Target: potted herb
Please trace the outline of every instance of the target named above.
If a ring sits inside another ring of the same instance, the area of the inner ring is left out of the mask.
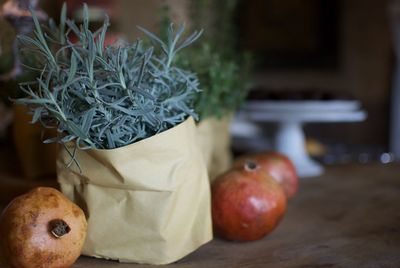
[[[196,75],[175,65],[174,60],[176,54],[196,40],[201,34],[196,32],[186,38],[182,37],[184,30],[182,26],[176,31],[170,25],[166,42],[142,28],[152,42],[157,45],[156,49],[140,41],[116,47],[111,46],[103,47],[108,24],[105,20],[103,27],[94,32],[89,30],[87,7],[84,7],[83,24],[79,26],[67,18],[65,5],[62,10],[59,28],[51,20],[48,26],[40,26],[35,15],[33,16],[35,24],[34,37],[20,36],[20,41],[39,55],[40,76],[36,81],[21,84],[21,90],[27,94],[27,98],[17,99],[18,103],[28,105],[32,110],[34,121],[40,121],[44,127],[57,127],[58,136],[46,141],[61,144],[57,160],[58,178],[63,192],[72,200],[82,207],[88,218],[88,235],[83,251],[85,255],[130,262],[164,264],[176,261],[211,239],[210,194],[206,167],[197,141],[196,130],[193,118],[197,116],[193,105],[199,90],[199,83]],[[69,41],[72,34],[80,40],[75,43]]]
[[[223,0],[219,1],[201,0],[190,2],[189,11],[192,19],[192,27],[205,29],[205,37],[190,50],[185,51],[178,59],[178,64],[184,68],[193,69],[197,74],[202,86],[202,94],[197,95],[195,106],[195,110],[199,115],[198,133],[201,146],[208,167],[210,180],[227,170],[231,166],[232,156],[230,145],[230,135],[229,128],[234,112],[240,107],[248,93],[251,65],[251,58],[248,53],[238,52],[236,48],[233,17],[238,0]],[[166,29],[170,21],[170,13],[167,6],[163,9],[162,29]]]
[[[197,128],[199,138],[211,180],[230,168],[232,163],[232,155],[230,145],[230,124],[234,113],[243,102],[247,94],[250,65],[250,60],[245,55],[240,61],[234,58],[226,57],[220,53],[218,49],[207,42],[203,42],[201,46],[188,52],[187,58],[193,59],[193,61],[185,61],[184,66],[191,69],[196,70],[203,89],[202,94],[198,95],[196,99],[195,110],[200,116],[200,121]]]

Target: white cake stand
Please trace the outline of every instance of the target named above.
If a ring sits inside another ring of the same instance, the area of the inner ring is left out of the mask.
[[[310,158],[305,148],[305,136],[302,127],[304,123],[327,122],[359,122],[365,120],[367,116],[366,112],[360,109],[360,103],[357,101],[256,101],[252,102],[248,102],[242,110],[237,115],[236,119],[240,122],[253,122],[257,123],[272,122],[278,123],[278,128],[275,134],[274,141],[274,149],[288,156],[292,161],[296,167],[299,177],[310,177],[317,176],[323,173],[323,167],[315,161]]]

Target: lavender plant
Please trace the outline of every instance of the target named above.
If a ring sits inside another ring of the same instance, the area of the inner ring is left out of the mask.
[[[93,32],[89,29],[88,10],[85,4],[83,24],[78,26],[73,21],[66,18],[66,6],[64,3],[58,27],[51,19],[47,26],[41,26],[33,10],[32,13],[35,26],[33,37],[23,35],[18,37],[22,47],[32,55],[36,55],[35,66],[27,66],[41,73],[35,81],[20,84],[20,88],[28,96],[15,100],[20,104],[29,105],[33,115],[32,123],[40,121],[44,127],[57,127],[58,136],[47,140],[44,143],[57,142],[63,144],[75,142],[77,148],[85,149],[89,148],[110,149],[127,145],[164,131],[182,122],[189,116],[198,117],[193,108],[195,99],[199,91],[199,83],[195,74],[175,66],[174,61],[176,54],[199,38],[201,32],[196,32],[183,39],[184,26],[180,26],[176,31],[172,25],[168,28],[167,41],[163,40],[145,29],[140,28],[157,47],[150,46],[139,40],[132,44],[126,44],[118,47],[110,46],[104,47],[104,41],[109,23],[107,18],[101,28]],[[75,35],[79,40],[75,43],[71,42],[70,35]]]

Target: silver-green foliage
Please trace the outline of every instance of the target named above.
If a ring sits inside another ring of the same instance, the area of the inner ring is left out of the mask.
[[[35,27],[33,37],[19,36],[22,47],[32,49],[37,58],[40,74],[36,81],[21,84],[20,88],[28,96],[15,101],[30,106],[33,113],[33,122],[39,121],[46,127],[57,127],[58,136],[44,142],[58,142],[63,144],[74,141],[79,148],[92,148],[109,149],[123,146],[159,133],[184,121],[189,115],[196,117],[193,107],[195,98],[199,91],[199,83],[195,74],[175,66],[173,61],[177,52],[189,45],[200,36],[201,32],[195,32],[187,38],[182,38],[184,26],[174,31],[172,24],[169,28],[166,42],[146,30],[141,29],[157,47],[147,46],[141,41],[117,47],[110,46],[103,48],[109,20],[104,21],[103,27],[93,33],[89,28],[87,8],[85,5],[83,25],[78,26],[72,21],[66,18],[66,8],[64,4],[61,14],[59,27],[50,19],[48,26],[41,26],[33,12]],[[75,34],[79,41],[73,44],[68,37]]]

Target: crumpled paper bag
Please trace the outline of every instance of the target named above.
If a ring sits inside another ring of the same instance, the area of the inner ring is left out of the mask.
[[[232,118],[231,114],[220,119],[212,117],[202,120],[197,126],[197,131],[199,143],[202,150],[203,156],[207,166],[210,181],[212,182],[217,176],[222,174],[230,168],[232,164],[233,158],[230,146],[231,145],[230,130],[230,125]]]
[[[154,136],[127,146],[110,150],[77,150],[76,158],[82,168],[81,174],[76,166],[68,169],[65,165],[71,160],[65,149],[61,149],[57,160],[58,178],[63,193],[82,208],[85,212],[88,220],[88,234],[83,250],[84,255],[129,262],[153,264],[167,264],[178,260],[212,239],[212,230],[210,206],[210,190],[206,167],[197,141],[195,123],[190,117],[184,122],[168,130]]]

